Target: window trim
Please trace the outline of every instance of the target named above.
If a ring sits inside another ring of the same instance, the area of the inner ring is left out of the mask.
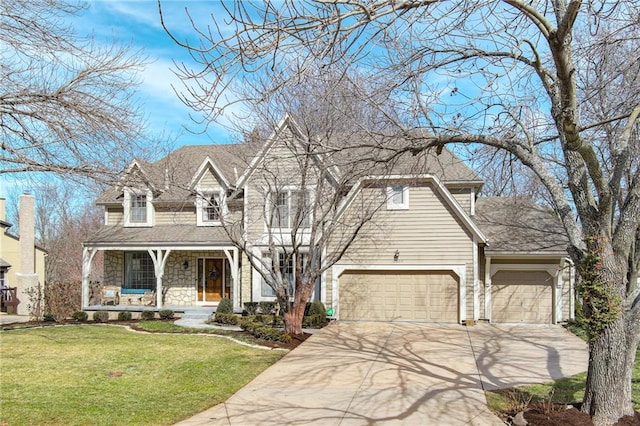
[[[286,193],[287,204],[286,209],[288,214],[286,226],[271,226],[271,230],[278,230],[282,232],[289,232],[292,228],[292,211],[293,211],[291,203],[293,198],[291,193],[308,194],[309,214],[305,215],[299,229],[305,231],[312,227],[313,215],[312,207],[315,200],[315,194],[312,188],[310,187],[286,186],[279,190],[268,192],[266,199],[265,206],[266,210],[265,215],[265,231],[274,223],[273,216],[275,212],[274,199],[274,195]]]
[[[409,210],[409,186],[400,184],[396,184],[392,185],[386,187],[387,203],[387,210]],[[402,192],[402,202],[399,203],[394,200],[394,196],[396,195],[399,188],[401,188]]]
[[[198,190],[196,201],[196,208],[197,226],[203,227],[212,226],[222,226],[222,218],[226,216],[228,213],[226,202],[226,194],[221,188],[217,188],[215,189],[206,189]],[[218,194],[219,198],[219,212],[220,220],[205,220],[204,215],[209,203],[205,198],[207,196],[213,196]]]
[[[153,195],[152,190],[142,190],[131,188],[124,188],[124,200],[123,204],[124,210],[124,227],[149,227],[153,226],[154,220]],[[146,196],[146,221],[132,221],[132,200],[134,195],[135,197],[142,196]]]
[[[275,293],[273,296],[263,296],[263,285],[266,285],[260,272],[254,271],[252,275],[253,284],[252,297],[252,301],[275,301],[276,299]],[[321,295],[322,291],[322,277],[317,278],[319,282],[315,286],[311,296],[312,300],[320,300],[316,292],[316,286],[317,286]],[[257,256],[262,260],[267,253],[268,255],[268,249],[255,248],[252,256]],[[309,256],[308,248],[306,249],[298,250],[298,254],[301,254],[305,256]],[[280,260],[281,250],[278,253],[278,263]],[[292,260],[294,266],[295,264],[295,254]],[[295,292],[295,281],[293,287]],[[263,264],[260,268],[264,268]],[[266,286],[271,290],[271,287]]]

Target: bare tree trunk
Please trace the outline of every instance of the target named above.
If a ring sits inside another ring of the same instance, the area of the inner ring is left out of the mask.
[[[632,388],[630,378],[632,374],[639,339],[630,330],[635,325],[630,322],[631,318],[627,314],[623,314],[620,318],[613,323],[596,339],[590,343],[590,359],[582,410],[590,415],[596,426],[613,424],[622,416],[634,414],[631,394]]]
[[[294,301],[284,313],[284,331],[292,336],[303,334],[302,325],[306,304],[309,299],[313,288],[313,284],[300,284],[296,286]]]
[[[293,305],[290,311],[284,313],[284,329],[285,333],[292,335],[299,335],[303,333],[302,328],[302,323],[304,315],[305,304],[297,304],[297,306]]]

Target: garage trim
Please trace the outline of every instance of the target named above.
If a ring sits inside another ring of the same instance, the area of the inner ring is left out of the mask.
[[[461,323],[465,318],[462,317],[466,315],[466,265],[455,265],[431,264],[427,265],[419,264],[377,264],[373,265],[363,264],[342,264],[332,266],[332,293],[333,305],[336,310],[336,318],[340,320],[339,285],[339,277],[346,271],[352,271],[364,270],[373,271],[377,270],[386,271],[433,271],[444,270],[454,272],[459,278],[459,283],[458,287],[459,295],[458,318],[458,323]]]
[[[491,301],[492,283],[492,278],[497,272],[506,270],[515,271],[545,271],[553,278],[552,293],[552,304],[553,308],[552,319],[552,324],[557,324],[558,320],[558,313],[562,312],[561,299],[558,294],[563,284],[561,274],[562,267],[558,264],[497,264],[491,264],[488,269],[490,273],[486,278],[485,286],[486,286],[485,312],[488,320],[492,322],[492,305]],[[490,263],[490,257],[487,257],[487,263]]]

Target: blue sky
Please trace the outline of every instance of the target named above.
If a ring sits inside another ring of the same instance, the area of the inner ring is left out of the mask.
[[[148,58],[148,63],[140,77],[141,83],[138,89],[138,100],[144,111],[146,124],[152,139],[165,139],[159,143],[171,141],[174,148],[185,145],[234,142],[234,136],[223,125],[213,124],[202,134],[203,128],[192,122],[189,116],[191,111],[179,100],[172,88],[172,84],[180,89],[181,83],[171,70],[174,66],[173,61],[188,62],[190,58],[186,50],[173,42],[161,26],[156,0],[90,0],[86,2],[87,8],[68,21],[79,36],[88,36],[92,34],[98,44],[116,44],[130,46],[132,51],[139,51]],[[211,22],[210,16],[220,4],[214,1],[162,0],[165,20],[178,39],[196,41],[195,33],[185,13],[185,8],[204,25]],[[24,176],[0,176],[0,197],[10,198],[26,190],[34,190],[32,182]],[[192,132],[185,130],[186,125]]]
[[[174,66],[173,61],[189,61],[189,56],[185,49],[176,45],[165,32],[161,25],[156,0],[126,0],[122,1],[94,0],[88,2],[88,8],[79,16],[75,17],[72,23],[79,34],[93,34],[98,42],[107,43],[114,42],[125,45],[130,45],[133,51],[141,50],[148,58],[149,62],[141,76],[142,82],[139,88],[139,96],[145,112],[150,130],[154,133],[164,132],[177,137],[176,142],[178,146],[188,144],[222,143],[231,141],[231,136],[223,126],[214,125],[204,134],[193,134],[184,130],[184,126],[199,132],[203,130],[192,122],[189,117],[190,110],[182,104],[170,85],[180,88],[181,84],[171,70]],[[206,24],[211,13],[215,12],[216,2],[208,1],[193,1],[163,0],[162,5],[166,22],[178,38],[196,41],[195,33],[185,13],[185,7],[189,8],[190,13]]]

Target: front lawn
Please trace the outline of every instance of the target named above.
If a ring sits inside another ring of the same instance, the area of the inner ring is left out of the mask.
[[[550,406],[554,404],[560,404],[564,405],[581,401],[584,395],[586,376],[586,372],[574,376],[543,384],[538,384],[494,391],[487,391],[486,394],[489,407],[493,412],[502,413],[524,410],[527,406],[536,405]],[[636,353],[636,359],[634,367],[632,382],[632,400],[636,411],[640,411],[640,348]]]
[[[137,333],[118,326],[90,325],[22,329],[0,332],[0,424],[19,425],[89,425],[169,425],[224,401],[261,372],[282,357],[285,352],[255,349],[215,337],[183,334],[151,334]]]

